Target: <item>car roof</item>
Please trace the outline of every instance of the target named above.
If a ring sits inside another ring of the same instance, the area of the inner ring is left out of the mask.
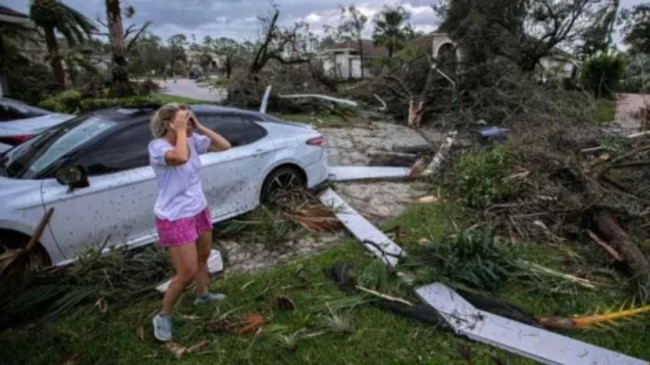
[[[131,122],[135,120],[140,120],[144,117],[148,117],[163,104],[148,104],[146,105],[116,107],[98,110],[90,113],[91,114],[117,122]],[[201,113],[233,113],[250,116],[261,120],[265,119],[259,114],[261,113],[241,109],[207,104],[195,104],[190,106],[191,110],[198,114]]]
[[[15,108],[34,113],[41,114],[52,114],[52,112],[44,109],[32,106],[20,101],[4,97],[0,97],[0,105],[7,105]]]

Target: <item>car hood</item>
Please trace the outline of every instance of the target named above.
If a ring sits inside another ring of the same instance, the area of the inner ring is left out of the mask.
[[[0,122],[0,136],[9,136],[21,134],[37,134],[42,132],[47,129],[73,118],[73,115],[61,114],[55,113],[32,118],[29,118],[5,122]]]
[[[15,196],[25,192],[33,191],[40,188],[42,181],[38,180],[28,180],[8,178],[0,175],[0,200],[4,200],[4,197]]]

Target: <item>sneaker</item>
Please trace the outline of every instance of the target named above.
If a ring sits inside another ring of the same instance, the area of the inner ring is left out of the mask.
[[[194,304],[200,304],[208,302],[212,302],[224,300],[227,297],[223,294],[219,293],[208,293],[206,294],[197,296],[194,302]]]
[[[153,318],[154,336],[160,341],[166,342],[172,340],[172,325],[170,316],[166,316],[158,314]]]

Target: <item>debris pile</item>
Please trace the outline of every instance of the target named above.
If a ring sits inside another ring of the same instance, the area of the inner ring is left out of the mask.
[[[4,281],[0,289],[0,308],[5,314],[0,321],[0,329],[32,321],[52,321],[76,311],[81,307],[93,304],[101,312],[105,312],[109,308],[133,305],[134,302],[159,295],[154,289],[156,285],[171,274],[172,270],[168,259],[163,250],[151,246],[133,251],[119,248],[104,256],[99,249],[93,249],[80,256],[74,265],[67,267],[55,267],[45,268],[38,271],[23,271],[24,277],[20,280]]]
[[[425,169],[426,161],[413,165],[413,172],[434,171],[433,181],[444,188],[446,197],[476,211],[475,223],[486,226],[496,234],[507,237],[512,242],[550,242],[560,245],[576,242],[598,243],[613,259],[600,265],[607,267],[623,264],[632,281],[636,296],[643,301],[650,299],[650,264],[646,253],[637,244],[650,238],[650,140],[646,134],[621,135],[618,130],[594,122],[595,100],[580,91],[568,91],[549,86],[536,84],[522,75],[496,72],[494,85],[486,86],[476,85],[464,92],[466,104],[456,105],[453,119],[447,114],[436,114],[459,131],[447,141],[472,138],[474,142],[470,145],[455,143],[444,151],[445,163],[440,166],[438,156]],[[468,123],[468,119],[481,122]]]

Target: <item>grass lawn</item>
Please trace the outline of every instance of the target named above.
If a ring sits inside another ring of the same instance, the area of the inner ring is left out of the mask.
[[[161,93],[151,93],[151,98],[156,101],[162,103],[172,103],[195,104],[209,104],[209,102],[207,101],[189,98],[180,96],[172,95]]]
[[[602,124],[614,121],[616,113],[616,100],[601,99],[596,100],[596,109],[594,115],[595,123]]]
[[[228,300],[215,305],[193,306],[191,293],[186,294],[177,309],[174,320],[176,341],[185,347],[204,340],[209,342],[196,353],[185,355],[179,361],[152,337],[151,317],[159,308],[159,300],[147,300],[120,308],[110,305],[106,313],[90,308],[58,322],[29,328],[8,330],[0,335],[0,363],[15,364],[52,364],[71,354],[79,354],[79,364],[292,364],[512,364],[530,364],[534,362],[489,346],[473,343],[427,325],[379,309],[369,304],[360,306],[349,313],[354,328],[351,334],[345,335],[323,330],[322,314],[313,308],[347,296],[322,271],[336,262],[351,261],[361,265],[369,263],[371,259],[355,241],[347,239],[334,248],[314,257],[290,263],[265,272],[234,277],[212,282],[211,288],[228,294]],[[541,297],[514,282],[500,289],[498,295],[508,298],[534,315],[564,315],[583,314],[596,307],[618,307],[628,298],[622,288],[610,287],[595,291],[579,290],[577,294]],[[401,233],[399,241],[407,250],[422,237],[439,238],[453,231],[452,220],[462,225],[467,212],[450,205],[413,206],[401,217],[385,223],[383,229],[400,227]],[[645,359],[650,359],[650,331],[646,325],[627,324],[615,331],[571,331],[568,335]],[[239,335],[208,332],[203,328],[202,323],[218,318],[230,310],[236,310],[233,317],[256,311],[267,318],[266,332],[277,334]],[[521,257],[558,269],[564,268],[565,252],[547,245],[519,247]],[[299,340],[295,351],[288,350],[277,341],[278,333],[289,335],[300,330],[316,336]],[[293,299],[297,308],[291,312],[272,309],[277,295],[285,295]],[[144,341],[138,338],[135,331],[141,324],[144,328]],[[469,354],[473,362],[468,362],[462,354]]]

